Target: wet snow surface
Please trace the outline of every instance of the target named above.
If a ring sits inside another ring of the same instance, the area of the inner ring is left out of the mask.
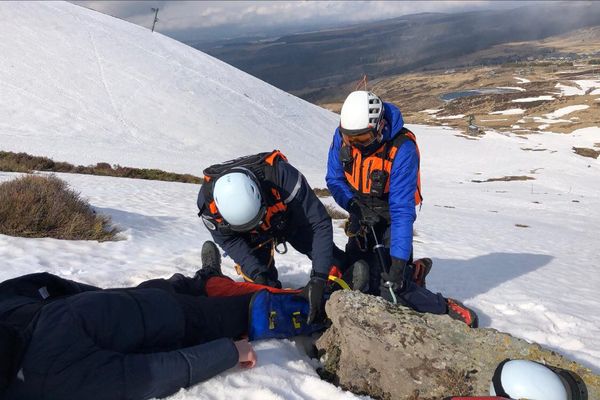
[[[0,149],[26,151],[80,163],[110,162],[196,173],[211,161],[280,147],[312,183],[322,184],[329,140],[337,122],[336,116],[297,99],[201,53],[138,27],[64,3],[2,3],[0,33]],[[465,140],[453,129],[413,125],[422,153],[421,166],[425,202],[416,219],[415,257],[431,256],[435,265],[428,280],[430,289],[464,301],[479,313],[481,326],[495,328],[552,348],[600,371],[600,275],[597,271],[600,217],[599,160],[577,156],[571,147],[592,147],[600,141],[600,127],[588,128],[565,135],[546,133],[524,137],[489,132],[479,140]],[[176,272],[192,275],[200,266],[200,246],[210,236],[196,215],[197,185],[58,173],[102,214],[108,214],[122,230],[122,241],[106,243],[18,238],[0,235],[0,281],[40,270],[103,287],[131,286],[150,278],[167,277]],[[292,340],[256,342],[259,364],[252,370],[234,369],[171,397],[175,399],[342,399],[361,398],[320,380],[315,371],[318,362],[307,357]],[[293,288],[308,281],[311,261],[291,249],[288,254],[275,256],[283,284]],[[536,180],[481,183],[472,181],[524,174]],[[342,247],[346,240],[338,221],[334,221],[335,242]],[[224,258],[224,272],[237,280],[231,259]],[[20,174],[0,172],[0,181],[12,180]]]

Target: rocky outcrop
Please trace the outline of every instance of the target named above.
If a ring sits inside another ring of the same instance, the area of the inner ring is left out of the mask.
[[[581,365],[542,347],[491,329],[470,329],[464,324],[444,316],[417,313],[405,307],[393,305],[379,298],[349,291],[340,291],[333,294],[326,306],[327,313],[333,324],[317,342],[317,347],[323,354],[324,367],[322,376],[331,380],[343,388],[359,394],[366,394],[376,399],[437,400],[449,395],[487,395],[495,367],[506,358],[532,360],[572,370],[581,376],[588,386],[590,400],[600,400],[600,377]]]

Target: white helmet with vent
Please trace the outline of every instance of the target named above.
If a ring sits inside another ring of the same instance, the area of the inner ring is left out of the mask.
[[[256,227],[264,216],[265,212],[265,208],[262,201],[261,191],[257,183],[244,171],[228,173],[218,178],[214,185],[213,196],[217,209],[223,218],[230,226],[232,230],[239,231],[247,231]]]
[[[496,368],[490,387],[490,395],[508,397],[512,399],[551,400],[587,400],[587,388],[579,376],[574,372],[528,360],[505,360]]]
[[[354,91],[348,95],[343,104],[340,115],[340,131],[344,134],[350,136],[358,135],[366,133],[370,131],[376,132],[384,114],[384,107],[383,103],[379,97],[372,93],[367,91]]]

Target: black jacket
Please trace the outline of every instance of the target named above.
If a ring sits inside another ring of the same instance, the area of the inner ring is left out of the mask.
[[[331,219],[325,207],[315,194],[303,175],[299,171],[286,161],[279,161],[276,165],[276,179],[275,186],[287,206],[283,230],[271,234],[288,240],[293,246],[295,241],[308,242],[306,246],[301,246],[309,249],[314,273],[326,278],[332,263],[333,235]],[[211,230],[212,237],[234,261],[251,274],[262,272],[266,272],[267,266],[257,257],[253,254],[252,249],[265,238],[257,238],[249,233],[235,233],[225,234],[216,230]],[[202,190],[200,190],[197,203],[201,213],[208,213],[208,206]]]
[[[179,390],[211,377],[238,364],[238,353],[233,341],[225,338],[186,348],[182,346],[185,329],[185,316],[174,296],[165,290],[153,288],[140,288],[105,290],[65,280],[46,273],[29,275],[0,283],[0,322],[16,327],[25,339],[24,352],[17,362],[18,370],[2,399],[52,399],[129,399],[138,400],[167,396]]]

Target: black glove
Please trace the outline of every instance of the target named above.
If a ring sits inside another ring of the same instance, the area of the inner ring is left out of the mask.
[[[353,237],[359,234],[361,229],[362,211],[360,205],[356,199],[352,199],[348,205],[349,217],[344,227],[345,232],[348,237]]]
[[[307,319],[307,324],[311,324],[320,318],[323,313],[322,311],[324,288],[325,290],[326,281],[323,277],[313,276],[303,290],[301,295],[309,302],[309,313]]]
[[[280,289],[282,286],[281,282],[277,279],[273,280],[266,272],[263,272],[256,275],[253,280],[253,283],[267,286]]]
[[[392,258],[392,264],[390,268],[388,273],[382,272],[381,277],[381,289],[382,293],[385,289],[388,292],[390,287],[394,292],[401,292],[405,289],[406,283],[406,278],[405,274],[407,273],[407,261],[402,259]]]

